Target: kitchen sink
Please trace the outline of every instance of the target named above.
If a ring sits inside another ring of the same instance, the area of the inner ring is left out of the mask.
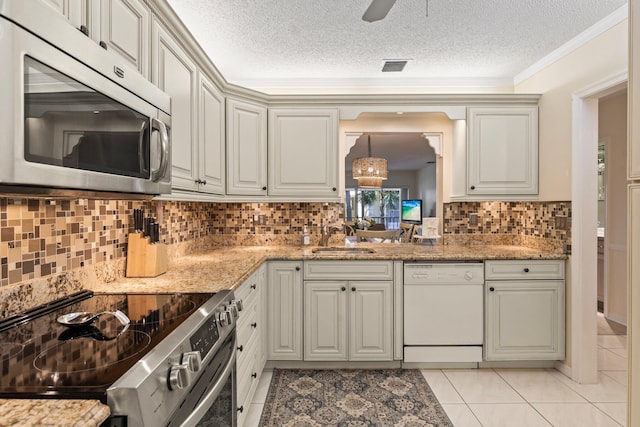
[[[361,248],[339,247],[322,247],[318,248],[312,249],[312,253],[319,254],[366,254],[375,253],[374,249],[366,248]]]

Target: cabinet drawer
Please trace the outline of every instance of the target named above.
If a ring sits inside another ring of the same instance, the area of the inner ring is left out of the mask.
[[[253,365],[253,369],[249,369],[246,373],[240,374],[243,377],[238,377],[238,393],[236,398],[237,400],[237,426],[242,427],[244,423],[247,414],[253,401],[253,397],[257,388],[261,374],[261,366],[259,366],[259,362],[256,358],[256,364]],[[242,385],[242,391],[240,387],[240,382]]]
[[[254,303],[247,307],[245,307],[241,313],[236,326],[237,346],[241,345],[246,346],[261,326],[259,320],[259,315],[258,304]]]
[[[258,343],[257,336],[254,336],[253,338],[242,352],[237,351],[237,378],[236,382],[238,386],[237,391],[237,401],[242,402],[248,393],[253,382],[257,382],[259,374],[257,371],[259,364]]]
[[[485,261],[485,279],[490,280],[535,279],[564,279],[564,260],[523,260],[521,261]]]
[[[393,280],[393,261],[380,261],[354,260],[352,261],[308,261],[304,263],[304,280],[324,280],[328,279],[339,280]]]
[[[236,299],[242,300],[244,306],[251,304],[255,300],[257,296],[259,291],[258,286],[258,271],[256,271],[243,282],[238,288],[234,290],[234,295]]]

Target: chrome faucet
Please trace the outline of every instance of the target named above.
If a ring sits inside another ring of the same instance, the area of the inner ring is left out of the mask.
[[[320,246],[326,247],[328,244],[330,238],[333,233],[341,231],[342,229],[341,227],[333,226],[329,226],[328,224],[324,224],[326,225],[321,226],[321,235]]]

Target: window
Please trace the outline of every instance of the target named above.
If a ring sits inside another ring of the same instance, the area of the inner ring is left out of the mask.
[[[396,188],[382,189],[378,189],[346,188],[346,221],[359,221],[366,217],[372,219],[377,224],[384,224],[386,229],[398,229],[400,221],[400,202],[403,189]]]

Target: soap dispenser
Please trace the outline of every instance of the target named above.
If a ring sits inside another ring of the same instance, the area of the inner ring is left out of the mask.
[[[308,229],[306,225],[305,225],[303,229],[303,233],[302,237],[301,242],[303,246],[308,246],[310,243],[310,237],[308,233]]]

